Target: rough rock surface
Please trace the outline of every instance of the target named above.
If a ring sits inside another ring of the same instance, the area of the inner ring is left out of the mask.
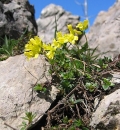
[[[119,54],[120,52],[120,1],[117,2],[115,2],[113,6],[111,6],[107,12],[103,11],[100,12],[97,17],[92,27],[91,28],[89,34],[88,32],[88,37],[89,45],[94,48],[94,47],[98,46],[97,53],[102,54],[100,53],[109,52],[103,55],[108,56],[112,58]]]
[[[120,130],[120,89],[117,90],[109,95],[104,97],[104,99],[100,102],[99,106],[95,112],[93,113],[90,125],[93,127],[93,130]]]
[[[75,25],[79,22],[80,17],[78,16],[73,15],[69,12],[65,11],[61,6],[53,5],[55,4],[51,4],[49,5],[42,10],[40,18],[37,19],[38,31],[38,35],[41,36],[39,37],[43,39],[43,41],[48,43],[51,42],[54,37],[56,23],[55,25],[55,17],[56,15],[57,26],[57,30],[60,31],[64,32],[64,33],[68,31],[67,28],[67,24],[68,24],[72,23],[70,24]]]
[[[112,81],[114,84],[119,84],[120,82],[120,72],[113,72],[112,75],[113,76]]]
[[[48,93],[44,95],[43,93],[38,93],[35,91],[33,91],[33,88],[36,82],[44,84],[44,83],[48,81],[45,77],[45,73],[49,80],[51,79],[50,75],[48,75],[47,71],[48,67],[45,66],[48,65],[48,64],[43,56],[41,56],[37,59],[32,59],[29,61],[27,61],[24,55],[17,55],[19,56],[11,57],[5,61],[1,61],[0,64],[0,113],[0,130],[10,130],[12,129],[7,126],[3,124],[6,123],[11,126],[19,130],[20,129],[19,125],[22,123],[23,119],[20,118],[25,116],[25,112],[32,112],[32,113],[37,115],[34,121],[34,122],[38,121],[41,117],[48,109],[56,97],[57,91],[53,85],[52,90],[50,89]]]
[[[34,8],[33,6],[29,4],[28,0],[20,0],[22,1],[16,0],[3,0],[5,1],[0,1],[0,37],[2,37],[4,38],[5,34],[6,35],[12,38],[16,39],[20,37],[23,32],[25,32],[25,31],[28,26],[28,31],[32,32],[33,34],[37,34],[37,26],[34,16],[34,12],[35,14]],[[1,45],[3,41],[0,44]]]
[[[89,45],[90,47],[94,48],[97,46],[98,46],[97,51],[98,54],[105,53],[104,56],[107,56],[113,58],[119,54],[120,54],[120,0],[119,0],[115,2],[113,6],[109,8],[109,9],[107,12],[103,11],[100,12],[97,17],[93,25],[90,29],[89,33],[87,34]],[[90,126],[92,126],[93,129],[91,130],[120,130],[120,88],[112,93],[104,97],[104,99],[100,101],[100,103],[96,110],[93,114],[91,119]],[[113,75],[112,82],[120,86],[120,74],[119,72],[115,72],[111,75]],[[81,39],[83,40],[82,42],[84,43],[84,38]]]

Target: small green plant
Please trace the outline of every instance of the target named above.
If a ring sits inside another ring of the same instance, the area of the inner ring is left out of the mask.
[[[33,119],[37,116],[31,112],[26,112],[25,115],[26,116],[21,118],[27,121],[27,124],[24,120],[22,123],[20,126],[21,126],[21,130],[26,130],[32,125],[33,121]]]
[[[8,38],[7,37],[6,35],[5,38],[2,40],[4,41],[3,45],[0,49],[0,54],[3,54],[9,57],[9,56],[13,56],[13,49],[15,46],[17,42],[17,40]]]
[[[12,39],[9,37],[5,35],[5,36],[3,39],[2,37],[0,38],[3,42],[2,46],[0,48],[0,61],[5,60],[9,57],[12,56],[16,55],[17,54],[21,54],[21,51],[23,54],[24,45],[23,45],[25,40],[31,37],[32,35],[32,33],[30,32],[28,32],[28,28],[26,28],[26,29],[22,35],[21,34],[20,38],[16,40],[17,39]]]
[[[92,82],[89,83],[88,81],[85,85],[87,90],[88,89],[91,93],[92,92],[96,89],[94,88],[97,88],[97,84]]]
[[[26,122],[24,120],[20,126],[22,128],[19,130],[27,130],[28,126]]]
[[[86,127],[85,127],[83,122],[81,121],[83,120],[77,119],[79,120],[75,119],[73,123],[72,127],[77,128],[81,128],[83,130],[90,130]],[[75,129],[74,128],[74,130],[75,130]]]
[[[104,90],[108,90],[109,88],[110,87],[116,85],[112,83],[110,79],[104,78],[103,78],[102,82],[102,86]]]
[[[40,91],[44,93],[48,90],[46,88],[39,84],[37,84],[34,88],[35,91]]]
[[[49,130],[69,130],[67,129],[72,130],[81,130],[79,129],[84,130],[89,130],[86,126],[85,128],[84,122],[83,124],[82,120],[78,119],[72,120],[74,119],[68,119],[67,115],[66,117],[63,118],[62,121],[64,124],[64,126],[65,124],[67,128],[63,128],[59,126],[55,126],[51,127],[51,129]]]

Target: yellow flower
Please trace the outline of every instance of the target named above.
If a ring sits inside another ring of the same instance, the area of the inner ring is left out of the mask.
[[[75,29],[74,28],[74,32],[78,35],[81,35],[82,33],[82,32]]]
[[[88,28],[89,22],[88,20],[84,20],[83,23],[84,29],[86,30]]]
[[[45,50],[46,55],[49,59],[53,59],[54,57],[54,53],[55,55],[56,48],[50,44],[43,44],[43,50]]]
[[[62,32],[57,32],[57,42],[58,40],[59,44],[63,45],[62,44],[69,42],[68,41],[65,36],[65,34],[60,33]]]
[[[76,35],[74,34],[81,35],[82,33],[82,32],[75,29],[74,30],[71,24],[69,24],[68,26],[67,24],[68,30],[69,28],[70,34]]]
[[[75,34],[73,28],[71,24],[70,24],[68,25],[67,25],[69,32],[74,35]]]
[[[78,39],[78,36],[74,36],[73,34],[66,34],[66,38],[69,40],[67,41],[73,44],[75,44]]]
[[[82,21],[84,22],[79,22],[76,27],[77,28],[81,31],[85,31],[88,27],[89,21],[87,20]]]
[[[62,44],[58,41],[54,39],[53,40],[53,41],[51,45],[53,47],[55,48],[53,49],[61,48]]]
[[[62,32],[57,32],[56,34],[57,38],[62,37],[63,36]]]
[[[31,57],[37,58],[41,52],[41,48],[43,43],[42,43],[41,39],[37,36],[33,37],[35,38],[31,38],[29,42],[25,45],[25,49],[24,54],[28,59],[33,58]]]
[[[50,50],[51,48],[51,44],[46,44],[44,42],[42,48],[45,50]]]
[[[24,52],[24,55],[29,59],[33,57],[36,58],[40,55],[39,54],[35,54],[35,53],[31,51],[29,52]]]
[[[82,22],[79,22],[76,27],[76,28],[80,28],[78,29],[82,31],[85,29],[83,29],[83,25]]]
[[[51,51],[47,51],[49,52],[45,55],[50,59],[53,59],[55,54],[55,51],[49,50]]]
[[[63,36],[61,32],[58,32],[57,35],[57,40],[60,44],[64,45],[62,44],[67,43],[69,42],[73,44],[76,44],[74,43],[78,40],[78,36],[75,36],[75,31],[73,29],[72,25],[70,24],[68,25],[67,25],[70,32],[70,34],[64,34]],[[76,31],[77,33],[77,30]]]

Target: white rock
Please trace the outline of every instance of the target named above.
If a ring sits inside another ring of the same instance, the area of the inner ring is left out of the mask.
[[[34,121],[34,122],[38,121],[41,117],[48,109],[55,98],[57,94],[57,91],[54,91],[54,97],[49,94],[44,94],[33,91],[34,86],[38,79],[38,83],[44,83],[49,80],[45,79],[45,74],[50,81],[51,79],[51,78],[47,71],[49,67],[47,66],[46,68],[46,63],[48,66],[48,64],[43,56],[39,56],[39,58],[28,61],[27,60],[24,55],[17,55],[19,56],[11,57],[5,61],[1,61],[0,64],[0,112],[0,130],[11,130],[10,128],[3,124],[6,123],[15,128],[19,130],[21,128],[18,126],[22,123],[23,119],[20,118],[25,116],[25,112],[32,112],[32,113],[37,115]]]
[[[90,126],[94,127],[93,128],[93,130],[95,129],[98,130],[104,130],[102,129],[106,128],[106,130],[115,130],[115,128],[118,128],[118,130],[120,129],[120,89],[117,90],[109,95],[104,97],[104,98],[100,103],[98,107],[94,113],[93,112],[92,118],[90,124]]]
[[[113,58],[119,54],[120,52],[120,1],[119,1],[114,4],[114,5],[110,7],[108,11],[101,11],[98,15],[93,25],[93,27],[92,25],[88,34],[87,33],[88,38],[88,42],[90,46],[90,47],[95,48],[97,46],[98,46],[97,51],[98,54],[103,54],[104,52],[104,56],[107,56]]]

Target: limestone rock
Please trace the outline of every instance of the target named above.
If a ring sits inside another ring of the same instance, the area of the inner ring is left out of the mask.
[[[120,128],[120,89],[117,90],[109,95],[104,97],[104,98],[100,103],[98,107],[94,113],[93,113],[91,121],[90,126],[92,126],[93,129],[91,130],[119,130]]]
[[[112,82],[115,84],[119,84],[120,82],[120,72],[112,72],[112,77],[113,75]]]
[[[4,38],[5,35],[9,36],[11,38],[16,39],[20,38],[20,37],[27,28],[28,26],[28,31],[31,32],[36,35],[37,33],[37,26],[34,16],[35,13],[34,8],[33,6],[29,4],[28,0],[20,0],[22,1],[14,0],[8,0],[4,1],[0,1],[0,37]],[[0,41],[0,45],[2,45],[3,41]]]
[[[108,56],[112,58],[119,54],[120,52],[120,1],[119,1],[117,2],[111,7],[109,9],[107,12],[103,11],[100,12],[97,17],[87,36],[88,36],[88,39],[90,47],[95,48],[97,46],[98,46],[97,53],[102,54],[100,53],[108,52],[103,55]]]
[[[38,30],[38,34],[40,38],[42,38],[43,41],[48,43],[52,43],[51,42],[54,37],[56,23],[55,25],[55,17],[56,15],[57,26],[57,30],[60,31],[64,32],[64,33],[68,31],[67,28],[67,24],[72,24],[74,27],[79,21],[79,16],[75,16],[71,14],[72,13],[65,11],[61,6],[53,5],[55,4],[51,4],[49,5],[42,10],[40,18],[37,19]]]
[[[54,87],[49,89],[48,87],[48,91],[49,90],[47,94],[41,93],[36,93],[38,92],[32,90],[34,86],[37,82],[43,84],[51,80],[51,78],[47,71],[49,67],[49,66],[44,57],[40,55],[38,59],[32,59],[29,61],[27,61],[24,55],[19,55],[17,56],[8,58],[6,61],[1,61],[0,64],[0,113],[0,129],[3,130],[10,130],[12,129],[3,124],[6,123],[15,128],[18,130],[20,130],[19,124],[20,126],[23,120],[24,119],[20,118],[25,116],[25,112],[32,112],[32,113],[37,115],[34,121],[34,123],[38,121],[45,112],[47,111],[51,104],[55,99],[58,92],[57,91]],[[45,76],[46,77],[48,78],[46,80]]]

